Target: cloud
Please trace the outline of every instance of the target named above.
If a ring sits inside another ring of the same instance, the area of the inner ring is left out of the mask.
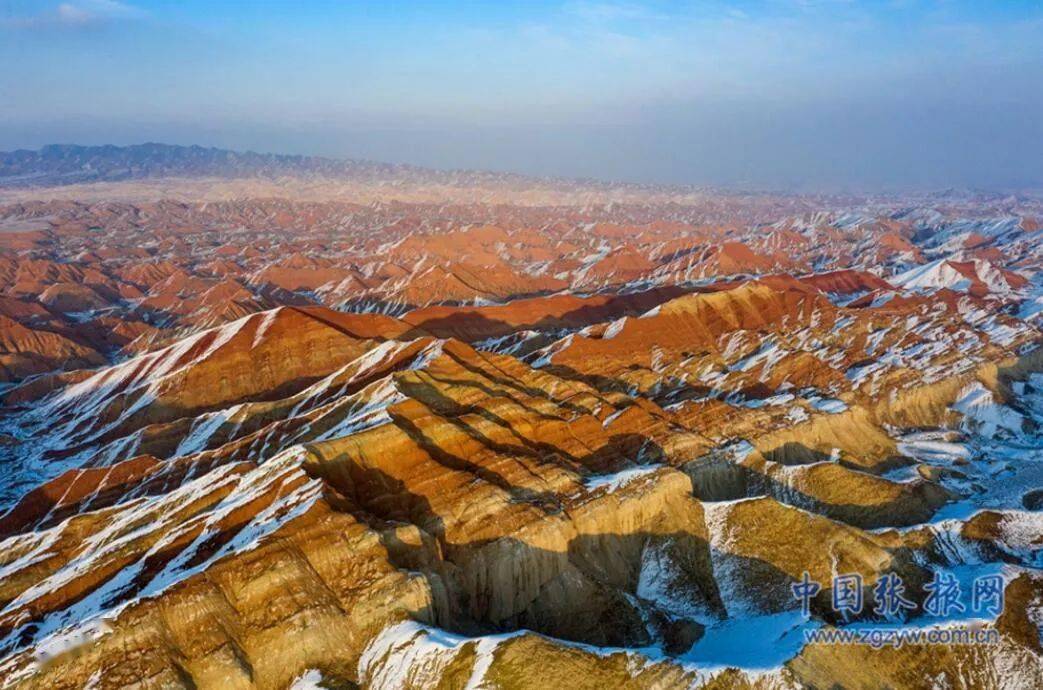
[[[60,23],[71,24],[83,24],[91,21],[95,18],[90,12],[78,6],[68,3],[61,3],[56,10],[56,18]]]
[[[114,21],[136,19],[144,17],[146,12],[135,6],[118,0],[76,0],[72,2],[64,2],[46,8],[36,13],[10,17],[0,18],[0,28],[19,30],[38,30],[68,28],[80,28],[100,25]]]
[[[622,21],[645,20],[662,18],[647,7],[638,4],[622,2],[594,2],[587,0],[576,0],[563,4],[562,9],[565,14],[574,16],[588,22],[603,23]]]

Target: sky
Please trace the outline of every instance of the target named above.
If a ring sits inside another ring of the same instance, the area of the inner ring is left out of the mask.
[[[0,149],[35,148],[48,143],[125,144],[149,141],[402,162],[442,168],[475,168],[557,176],[795,191],[894,191],[950,188],[1043,190],[1043,0],[780,0],[639,2],[604,0],[457,2],[282,1],[0,0]]]

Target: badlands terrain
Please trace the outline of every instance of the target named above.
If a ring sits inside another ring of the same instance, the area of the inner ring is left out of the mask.
[[[0,687],[41,688],[1026,688],[1043,686],[1043,204],[1037,197],[958,192],[902,196],[799,196],[612,184],[147,145],[127,148],[62,146],[0,156]],[[954,573],[967,593],[975,577],[999,574],[1005,587],[1004,611],[934,617],[921,606],[887,621],[871,611],[842,617],[829,606],[833,575],[859,573],[868,591],[887,574],[899,574],[916,603],[936,572]],[[886,626],[918,629],[972,625],[997,631],[995,644],[872,646],[805,642],[806,632]],[[806,574],[823,585],[805,617],[790,588]]]

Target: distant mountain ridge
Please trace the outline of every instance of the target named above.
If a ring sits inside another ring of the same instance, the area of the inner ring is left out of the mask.
[[[284,178],[313,178],[383,184],[446,185],[460,188],[490,186],[518,191],[553,188],[562,191],[622,191],[726,196],[740,198],[775,196],[821,200],[847,206],[876,199],[899,199],[912,206],[957,202],[967,204],[1002,201],[1038,203],[1043,197],[1043,191],[955,189],[902,193],[801,193],[782,190],[760,190],[680,184],[661,184],[591,178],[528,175],[514,172],[466,169],[442,169],[358,159],[239,151],[196,145],[185,146],[151,142],[124,146],[106,145],[49,144],[37,150],[23,149],[0,152],[0,189],[46,188],[97,182],[114,182],[171,178],[273,179]]]
[[[85,146],[69,144],[46,145],[38,150],[23,149],[0,153],[0,187],[56,186],[89,182],[120,181],[168,177],[216,177],[233,178],[252,177],[271,178],[283,176],[319,176],[333,178],[369,180],[407,180],[451,184],[473,184],[483,182],[532,182],[536,179],[514,174],[473,171],[444,171],[403,164],[323,157],[235,151],[210,147],[146,143],[127,146]]]

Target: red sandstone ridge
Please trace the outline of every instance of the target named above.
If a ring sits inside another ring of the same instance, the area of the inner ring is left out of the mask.
[[[869,272],[850,270],[832,272],[812,275],[802,277],[801,281],[808,284],[825,293],[833,293],[845,295],[877,290],[893,290],[892,286],[885,280]]]
[[[570,336],[558,346],[552,346],[549,360],[552,365],[588,370],[595,369],[610,371],[633,364],[652,368],[653,347],[677,353],[718,348],[718,337],[725,333],[737,330],[760,330],[780,321],[786,316],[807,315],[817,307],[829,306],[827,301],[805,291],[778,289],[753,282],[718,292],[687,295],[673,299],[637,318],[626,318],[589,337],[582,335]]]
[[[886,253],[880,258],[883,259],[894,254],[904,255],[917,262],[921,262],[924,260],[920,249],[905,237],[895,233],[886,233],[879,239],[881,250]]]
[[[629,315],[640,314],[684,292],[681,288],[664,288],[624,295],[602,295],[586,297],[565,294],[515,300],[507,304],[476,307],[431,306],[412,311],[402,316],[402,320],[415,326],[420,331],[443,337],[451,337],[471,342],[488,338],[500,337],[525,329],[543,330],[548,329],[577,328]]]
[[[121,434],[151,424],[171,421],[188,414],[196,414],[261,395],[280,395],[302,388],[331,373],[375,344],[379,338],[400,334],[407,327],[388,317],[342,314],[319,308],[302,309],[282,307],[270,311],[257,313],[221,327],[208,330],[163,349],[102,370],[68,390],[48,408],[56,421],[82,415],[86,409],[93,410],[89,424],[76,429],[78,438],[113,424]]]
[[[329,261],[321,261],[298,254],[268,266],[254,274],[250,280],[257,285],[269,284],[289,291],[306,290],[315,290],[328,283],[341,281],[353,275],[352,271],[338,267]]]
[[[719,272],[724,274],[733,273],[759,273],[771,270],[772,266],[770,260],[753,252],[750,248],[740,242],[726,242],[721,245],[717,259]]]
[[[47,331],[28,329],[7,316],[0,316],[0,380],[7,382],[20,380],[29,375],[47,372],[68,365],[83,367],[96,366],[104,361],[100,354],[89,348],[78,344],[58,334]]]
[[[110,303],[86,285],[63,283],[56,283],[49,286],[40,294],[39,301],[43,304],[57,311],[64,312],[85,312],[106,307]]]

